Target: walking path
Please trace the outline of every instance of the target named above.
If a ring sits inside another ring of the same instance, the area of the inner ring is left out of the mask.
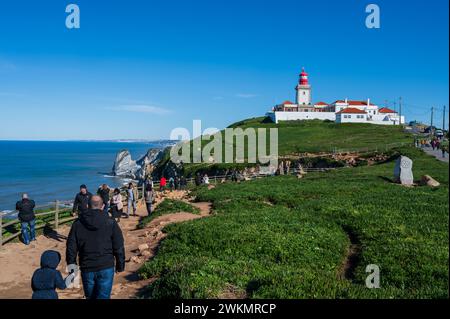
[[[437,149],[433,150],[432,147],[426,146],[425,147],[421,149],[425,150],[423,151],[432,156],[433,156],[439,160],[445,162],[449,163],[449,155],[446,151],[445,156],[446,157],[442,157],[442,151]]]
[[[137,229],[140,218],[147,215],[144,204],[138,207],[137,216],[131,216],[126,219],[121,219],[120,226],[122,230],[125,242],[126,260],[126,266],[124,272],[115,275],[111,298],[120,299],[134,298],[155,279],[140,280],[136,272],[145,261],[153,257],[161,241],[167,235],[161,231],[168,224],[202,218],[208,216],[211,211],[211,205],[207,203],[190,203],[200,209],[200,215],[183,212],[165,215],[155,218],[145,229]],[[22,243],[11,243],[4,246],[0,250],[0,298],[19,299],[31,299],[31,278],[34,271],[39,267],[41,254],[48,249],[59,251],[62,257],[62,261],[58,268],[65,278],[65,270],[66,266],[65,258],[66,241],[70,226],[63,226],[51,236],[40,235],[30,246],[26,246]],[[60,299],[84,299],[83,289],[79,288],[71,288],[58,292]],[[187,191],[175,191],[158,198],[155,207],[165,198],[170,198],[188,201]],[[146,252],[142,253],[138,248],[142,244],[147,244]]]

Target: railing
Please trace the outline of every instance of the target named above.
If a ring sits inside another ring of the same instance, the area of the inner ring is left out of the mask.
[[[62,218],[62,214],[70,212],[70,209],[66,208],[61,208],[61,205],[59,201],[56,201],[54,210],[51,210],[35,214],[37,222],[44,221],[38,225],[36,225],[35,229],[38,230],[49,226],[53,226],[55,230],[59,228],[59,226],[68,222],[72,221],[77,218],[73,216]],[[15,231],[17,224],[20,228],[21,221],[17,218],[4,223],[3,222],[4,215],[0,213],[0,247],[6,243],[18,237],[21,233],[21,231],[16,232],[12,232],[10,236],[4,238],[3,234],[3,230],[8,230],[11,226]],[[49,220],[45,220],[45,216],[52,216],[53,214],[53,219]],[[48,205],[45,206],[37,207],[37,209],[46,207],[47,209]]]
[[[73,210],[69,207],[61,207],[62,202],[58,200],[54,202],[54,209],[47,211],[35,214],[37,221],[43,221],[34,228],[37,230],[47,227],[52,226],[55,231],[62,225],[70,222],[78,218],[77,216],[72,216],[71,214],[67,217],[61,215],[69,213]],[[3,223],[4,215],[0,214],[0,248],[6,243],[20,236],[21,234],[20,227],[21,221],[17,218]],[[255,173],[246,175],[240,174],[237,176],[239,180],[252,180],[271,176],[273,175],[268,174]],[[214,184],[221,183],[222,181],[231,179],[233,175],[229,174],[227,175],[218,175],[209,177],[209,183]],[[336,169],[334,168],[303,168],[302,172],[325,172]],[[16,230],[19,225],[19,230],[4,238],[3,231],[11,227]],[[137,187],[138,193],[138,201],[143,199],[145,190],[144,186]],[[285,175],[293,175],[298,174],[300,170],[291,168],[285,172]],[[186,178],[186,185],[195,184],[195,178]],[[159,189],[160,182],[154,182],[154,189]],[[37,207],[37,210],[46,208],[47,210],[50,205]],[[126,196],[124,196],[123,202],[125,207],[127,201]],[[46,216],[51,217],[53,214],[53,218],[50,220],[44,220]],[[66,201],[65,201],[65,203],[71,203]]]

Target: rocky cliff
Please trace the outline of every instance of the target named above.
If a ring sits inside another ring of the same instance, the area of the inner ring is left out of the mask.
[[[160,165],[166,152],[170,147],[162,149],[160,148],[155,148],[149,149],[145,155],[141,158],[136,161],[133,160],[128,150],[122,150],[117,154],[112,170],[112,175],[125,178],[130,178],[140,180],[144,180],[148,176],[152,174],[156,167]]]
[[[115,176],[131,178],[136,178],[136,174],[140,167],[136,162],[132,160],[131,155],[128,150],[120,150],[116,156],[116,157],[112,170],[113,175]]]

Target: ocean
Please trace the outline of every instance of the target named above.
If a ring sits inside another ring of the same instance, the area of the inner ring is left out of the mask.
[[[107,183],[111,188],[123,185],[127,181],[120,178],[110,176],[116,153],[123,149],[129,150],[133,159],[136,160],[143,156],[151,148],[159,148],[165,146],[164,142],[118,142],[54,141],[0,141],[0,211],[14,210],[16,201],[20,199],[21,193],[26,192],[31,198],[35,200],[37,205],[44,205],[56,200],[64,201],[73,199],[78,191],[81,184],[86,184],[93,194],[102,183]]]

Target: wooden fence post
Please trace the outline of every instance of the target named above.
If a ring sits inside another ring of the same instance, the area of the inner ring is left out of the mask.
[[[59,202],[60,201],[56,200],[55,205],[55,229],[56,231],[59,227]]]

